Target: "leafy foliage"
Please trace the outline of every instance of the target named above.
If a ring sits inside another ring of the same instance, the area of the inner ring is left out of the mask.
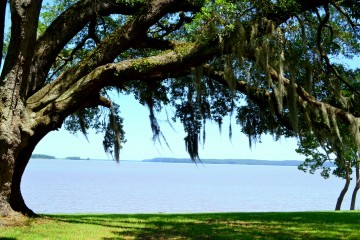
[[[109,119],[106,125],[107,126],[103,125],[105,133],[103,144],[105,152],[110,153],[116,161],[119,161],[120,151],[122,144],[126,142],[125,137],[124,138],[125,133],[123,129],[123,120],[124,119],[119,116],[119,108],[117,105],[113,105],[110,112],[108,116],[110,118]]]
[[[104,132],[104,137],[103,144],[105,152],[110,154],[116,161],[119,161],[119,154],[123,144],[126,142],[125,136],[125,132],[123,128],[123,119],[120,115],[119,105],[113,104],[109,110],[98,108],[86,108],[79,111],[71,115],[66,119],[64,123],[65,129],[73,133],[81,131],[87,139],[88,129],[95,129],[97,133]]]
[[[358,56],[360,52],[358,3],[354,1],[328,1],[310,8],[301,1],[256,1],[206,0],[193,2],[200,8],[196,10],[167,12],[148,28],[142,40],[121,52],[115,57],[114,62],[119,63],[132,59],[144,59],[143,64],[134,67],[138,72],[143,72],[152,67],[150,62],[146,65],[146,58],[159,55],[165,51],[171,51],[175,43],[192,42],[205,45],[219,44],[221,50],[212,57],[193,65],[191,69],[185,69],[176,77],[162,77],[145,81],[135,79],[116,89],[119,93],[133,94],[140,103],[148,106],[151,126],[155,140],[166,140],[156,119],[156,113],[168,105],[176,110],[172,120],[182,122],[186,133],[185,144],[191,158],[198,159],[198,144],[205,141],[205,126],[207,121],[216,121],[220,127],[225,116],[237,113],[237,123],[242,126],[242,131],[249,136],[250,144],[261,139],[260,135],[271,133],[276,140],[281,136],[299,136],[300,152],[316,159],[325,159],[325,155],[319,155],[316,149],[320,146],[328,145],[332,153],[344,148],[343,133],[351,134],[356,141],[347,141],[351,149],[360,149],[360,139],[355,119],[360,113],[357,102],[359,98],[359,70],[350,69],[339,60]],[[78,65],[97,49],[98,45],[112,36],[134,18],[124,14],[110,14],[103,16],[99,15],[90,20],[64,47],[59,53],[47,77],[47,84]],[[72,132],[82,131],[86,136],[88,128],[94,128],[105,134],[104,146],[107,151],[112,147],[120,146],[119,141],[111,143],[110,138],[117,139],[116,128],[110,128],[114,124],[120,126],[122,121],[115,106],[111,117],[101,122],[95,119],[103,119],[109,114],[99,108],[79,108],[65,122],[66,128]],[[48,27],[65,11],[78,2],[73,0],[61,1],[56,0],[43,6],[37,36],[42,36]],[[118,0],[113,2],[127,8],[141,6],[145,1]],[[350,112],[349,119],[340,118],[335,108]],[[239,90],[239,80],[247,85],[245,90]],[[102,94],[113,90],[112,86],[102,89]],[[312,104],[307,94],[321,103]],[[214,79],[214,75],[220,76],[223,80]],[[240,100],[245,96],[249,97],[246,101]],[[269,95],[260,99],[261,94]],[[304,96],[300,89],[306,90]],[[252,98],[253,91],[257,92]]]
[[[220,127],[224,116],[238,111],[237,121],[243,128],[243,132],[249,136],[250,144],[255,140],[261,140],[260,135],[270,133],[277,139],[281,136],[306,136],[308,131],[318,127],[331,129],[331,139],[341,139],[337,116],[323,105],[319,108],[307,107],[307,103],[299,105],[297,87],[301,86],[318,100],[329,103],[336,107],[355,110],[359,80],[355,70],[347,69],[341,64],[332,60],[338,58],[352,58],[359,53],[358,18],[354,11],[354,7],[346,3],[329,3],[311,11],[301,12],[301,6],[298,1],[244,1],[206,0],[198,13],[169,13],[149,29],[148,36],[159,40],[208,42],[218,39],[223,46],[223,54],[209,63],[214,71],[223,72],[227,85],[218,84],[198,66],[185,77],[162,82],[133,82],[128,85],[128,93],[134,94],[139,101],[150,108],[150,124],[153,130],[154,139],[164,138],[154,113],[169,105],[175,108],[174,120],[178,119],[183,123],[186,134],[185,143],[191,158],[198,159],[198,143],[202,138],[205,143],[205,124],[207,120],[216,121]],[[93,41],[84,41],[90,30],[89,25],[68,43],[68,50],[64,49],[57,65],[62,66],[63,70],[79,61],[95,46]],[[275,96],[266,104],[248,100],[247,105],[237,104],[241,94],[233,94],[238,80],[243,80],[255,87],[264,89]],[[307,137],[300,141],[300,152],[316,159],[325,159],[325,155],[317,154],[317,147],[322,146],[321,139],[325,139],[328,131],[316,130],[311,142]],[[101,39],[126,22],[126,18],[111,16],[96,22],[95,33]],[[126,51],[118,57],[117,61],[133,58],[142,58],[156,55],[159,51],[155,49],[134,48]],[[293,16],[278,24],[280,20],[272,12],[286,12]],[[49,8],[48,13],[44,15],[44,20],[57,15],[58,10]],[[330,140],[328,144],[339,149],[343,142]],[[78,130],[84,130],[93,126],[81,124],[81,118],[77,117],[79,124]],[[271,73],[274,68],[279,74],[279,78],[275,80]],[[283,79],[291,79],[290,84],[284,84]],[[321,166],[321,162],[311,167],[315,169]],[[63,4],[62,8],[66,8],[71,1]],[[74,46],[82,46],[75,53]],[[232,43],[229,52],[227,42]],[[70,57],[72,61],[63,62]],[[325,168],[322,175],[327,176]]]

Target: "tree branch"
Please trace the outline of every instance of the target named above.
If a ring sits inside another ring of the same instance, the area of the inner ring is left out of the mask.
[[[38,91],[31,99],[37,99],[42,97],[46,98],[50,101],[57,98],[70,88],[80,79],[88,74],[97,67],[111,62],[122,52],[133,46],[141,36],[144,36],[149,27],[153,25],[167,13],[173,11],[178,8],[182,9],[183,1],[173,0],[167,1],[153,1],[149,4],[145,6],[132,18],[124,25],[102,41],[93,51],[76,66],[64,73],[48,86]],[[52,89],[52,93],[51,98],[44,96],[49,96],[48,89]],[[41,104],[48,104],[45,101]]]
[[[66,89],[62,89],[62,94],[58,95],[60,85],[56,82],[62,80],[57,80],[43,89],[45,95],[33,95],[27,102],[28,106],[35,111],[42,109],[47,112],[54,107],[60,111],[64,111],[75,102],[80,103],[88,100],[94,93],[98,93],[103,87],[110,86],[123,87],[127,81],[136,80],[152,81],[154,79],[166,79],[174,75],[178,76],[179,72],[186,71],[192,66],[201,64],[205,60],[213,56],[219,51],[219,44],[212,44],[209,46],[201,44],[188,43],[186,44],[179,44],[174,50],[150,57],[123,61],[119,63],[111,63],[99,67],[80,79],[70,87]]]
[[[270,92],[264,89],[259,88],[251,85],[245,81],[237,80],[236,82],[235,89],[245,95],[253,102],[260,107],[265,105],[269,109],[274,108],[275,115],[282,125],[290,131],[294,130],[290,120],[278,111],[276,98],[274,92]],[[227,87],[228,83],[225,79],[225,76],[223,72],[214,71],[210,65],[206,64],[202,66],[204,70],[203,74],[213,80]]]
[[[315,9],[330,2],[329,0],[314,0],[310,1],[306,0],[297,0],[295,5],[293,1],[288,1],[289,5],[290,6],[283,7],[285,6],[278,6],[282,4],[275,3],[271,3],[269,9],[265,15],[266,18],[270,19],[276,23],[278,25],[285,22],[286,21],[293,16],[303,12]]]
[[[347,13],[335,2],[330,2],[330,4],[334,6],[347,20],[348,22],[351,26],[354,32],[356,31],[356,28],[360,26],[359,24],[354,23],[348,13]]]
[[[332,72],[339,81],[343,83],[346,87],[354,93],[360,96],[360,92],[356,89],[340,75],[336,69],[333,64],[331,64],[330,60],[322,45],[322,38],[323,30],[325,27],[330,18],[330,11],[328,6],[324,6],[326,15],[325,16],[322,20],[318,11],[316,13],[320,23],[319,24],[317,31],[317,45],[320,55],[322,61],[324,61],[329,72]]]
[[[168,40],[159,39],[153,38],[147,37],[149,36],[144,36],[140,42],[135,43],[133,47],[141,49],[142,48],[149,48],[153,49],[162,50],[174,49],[175,45],[176,45],[175,43]]]
[[[96,16],[105,16],[114,13],[128,15],[135,15],[134,20],[128,22],[127,26],[119,29],[115,35],[119,36],[124,34],[123,39],[113,38],[111,40],[116,41],[110,47],[108,41],[101,46],[107,45],[106,49],[99,49],[99,51],[107,51],[111,54],[96,66],[106,63],[111,62],[120,52],[129,47],[129,43],[133,41],[138,35],[132,32],[137,26],[139,32],[146,30],[166,13],[178,11],[198,11],[202,1],[193,2],[189,0],[183,1],[176,0],[158,1],[134,1],[130,5],[128,1],[104,0],[95,1],[91,0],[84,0],[76,3],[60,15],[48,28],[42,36],[38,39],[33,60],[34,67],[29,82],[32,87],[29,91],[29,96],[43,86],[45,79],[50,68],[56,57],[63,48],[80,30],[84,28],[87,23]],[[127,33],[124,29],[128,29]]]
[[[93,39],[96,44],[99,44],[100,43],[100,39],[99,38],[96,34],[96,27],[97,21],[96,19],[92,19],[89,23],[88,31],[88,35],[87,36],[92,39]]]
[[[74,56],[80,49],[84,47],[85,43],[90,39],[93,39],[96,44],[98,44],[100,43],[100,39],[98,37],[95,32],[96,23],[96,19],[91,19],[88,25],[88,33],[72,50],[69,56],[65,58],[59,55],[57,57],[64,61],[63,62],[59,67],[54,66],[57,68],[52,72],[52,74],[46,78],[50,81],[53,77],[57,75],[59,71],[61,71],[67,64],[73,60]]]
[[[102,96],[99,97],[98,105],[109,108],[109,110],[112,106],[112,101],[107,98],[106,98]]]
[[[118,63],[109,64],[99,67],[78,81],[74,86],[59,97],[55,101],[44,108],[44,112],[63,111],[73,104],[71,102],[79,102],[89,98],[95,92],[99,92],[102,87],[109,86],[123,87],[127,81],[136,80],[150,81],[153,79],[165,79],[173,77],[174,72],[177,77],[180,71],[187,75],[190,67],[201,64],[205,60],[217,53],[219,50],[216,44],[209,44],[212,48],[206,45],[183,44],[185,45],[178,46],[172,51],[155,56],[142,59],[129,60]],[[350,123],[356,117],[343,110],[317,100],[309,94],[300,86],[295,83],[295,88],[299,98],[299,103],[305,101],[316,109],[320,109],[324,105],[329,111],[333,112],[346,122]],[[265,90],[256,88],[248,85],[245,81],[237,81],[235,89],[245,94],[253,101],[258,104],[264,104],[268,105],[275,102],[273,94]],[[292,126],[288,119],[275,112],[279,120],[287,129],[291,130]],[[210,77],[223,85],[227,85],[226,81],[220,76],[214,73]],[[280,77],[276,70],[270,68],[270,75],[274,81],[279,81]],[[28,102],[29,107],[37,108],[39,106],[37,102]],[[283,77],[282,81],[287,88],[290,84],[290,80]],[[53,91],[49,88],[49,96]]]
[[[314,109],[320,109],[324,107],[329,111],[327,112],[332,112],[342,119],[345,122],[352,124],[354,119],[355,119],[360,116],[355,116],[352,114],[339,108],[333,106],[327,103],[319,101],[314,97],[307,92],[300,86],[295,83],[291,83],[295,85],[294,86],[298,95],[299,96],[301,101],[299,103],[302,101],[306,102],[311,105]],[[276,70],[270,68],[270,74],[273,81],[279,81],[280,77]],[[287,88],[290,84],[290,80],[282,76],[282,81]]]
[[[185,23],[189,23],[193,20],[191,19],[193,18],[185,16],[185,15],[182,11],[180,14],[180,18],[178,22],[170,25],[171,26],[164,26],[160,23],[158,23],[158,24],[161,29],[161,31],[165,31],[164,32],[163,34],[160,34],[159,38],[163,38],[175,31],[180,29]]]
[[[139,59],[128,60],[117,63],[107,63],[120,51],[132,45],[134,41],[144,34],[147,28],[156,22],[162,17],[164,13],[169,12],[172,6],[167,5],[178,1],[173,0],[165,3],[155,3],[144,10],[144,14],[139,14],[112,35],[103,41],[95,51],[94,51],[77,66],[71,70],[58,77],[55,81],[49,84],[28,99],[27,104],[34,111],[40,111],[39,114],[46,114],[53,112],[66,116],[74,111],[75,105],[88,100],[94,93],[98,93],[104,86],[110,86],[123,87],[127,81],[136,80],[151,81],[155,79],[166,79],[187,72],[190,67],[197,66],[219,54],[224,54],[232,48],[230,47],[225,47],[217,42],[193,44],[195,43],[179,44],[172,51],[168,51],[155,56]],[[323,103],[318,101],[307,93],[300,87],[295,85],[299,95],[305,101],[307,101],[317,108],[321,107]],[[342,110],[326,105],[344,118],[351,122],[351,116]],[[270,75],[275,81],[280,79],[277,73],[274,69]],[[248,58],[255,58],[250,52]],[[289,80],[285,79],[284,83],[289,85]]]
[[[118,13],[128,15],[136,13],[144,4],[140,1],[136,1],[133,5],[126,4],[126,2],[118,4],[116,0],[100,0],[98,1],[89,0],[79,1],[66,10],[55,19],[46,30],[42,36],[38,39],[35,47],[35,51],[33,59],[33,65],[35,66],[32,70],[29,81],[28,95],[39,89],[43,84],[50,69],[57,56],[68,42],[93,19],[99,16],[105,16],[114,13]]]

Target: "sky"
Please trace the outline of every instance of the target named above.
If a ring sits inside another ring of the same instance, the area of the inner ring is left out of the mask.
[[[127,141],[124,145],[120,153],[120,159],[127,160],[138,160],[149,159],[159,157],[182,158],[189,158],[188,154],[185,149],[184,139],[185,135],[181,123],[172,124],[173,128],[167,123],[165,114],[158,116],[161,129],[170,147],[170,150],[165,143],[160,144],[152,141],[152,133],[149,120],[149,112],[147,108],[139,103],[131,96],[120,96],[117,103],[120,104],[121,115],[124,119],[124,126]],[[296,139],[285,139],[275,142],[271,136],[266,136],[262,137],[262,143],[258,143],[250,149],[247,136],[241,133],[240,126],[236,125],[234,120],[232,121],[233,133],[232,140],[229,139],[228,134],[229,118],[225,118],[221,133],[217,124],[208,122],[206,126],[206,140],[205,145],[200,147],[199,156],[203,159],[251,159],[274,160],[303,160],[304,156],[300,155],[295,152],[297,145]],[[107,155],[104,151],[102,145],[103,135],[90,131],[87,140],[82,133],[72,134],[61,128],[60,130],[49,133],[37,146],[34,153],[51,155],[60,158],[75,156],[83,158],[98,159],[112,159],[112,157]]]

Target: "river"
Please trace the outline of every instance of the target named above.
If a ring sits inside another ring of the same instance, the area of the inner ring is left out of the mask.
[[[22,183],[22,189],[24,198],[29,207],[37,213],[159,213],[222,212],[248,212],[333,210],[339,193],[345,181],[332,176],[325,180],[318,174],[313,175],[299,171],[296,167],[270,166],[231,165],[156,163],[149,163],[124,161],[117,164],[111,161],[89,160],[57,160],[32,159],[25,172]],[[351,185],[348,193],[343,203],[343,209],[349,209],[353,185]]]

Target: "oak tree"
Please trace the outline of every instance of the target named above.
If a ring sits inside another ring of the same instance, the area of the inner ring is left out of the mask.
[[[359,2],[347,0],[291,0],[287,1],[255,0],[241,1],[225,0],[72,0],[47,2],[39,0],[1,0],[0,5],[0,27],[2,66],[0,78],[0,215],[10,215],[16,212],[32,215],[21,194],[20,182],[34,148],[45,135],[65,125],[70,131],[81,131],[86,134],[87,129],[94,128],[104,133],[104,148],[118,160],[120,147],[124,140],[124,133],[118,105],[111,100],[109,91],[117,91],[121,94],[133,94],[140,103],[149,106],[150,123],[155,139],[162,137],[161,129],[156,119],[156,112],[168,105],[175,109],[173,119],[182,121],[185,132],[185,145],[192,159],[198,159],[198,144],[205,141],[204,125],[208,119],[221,123],[225,116],[235,114],[243,132],[249,136],[250,143],[266,132],[276,136],[300,136],[312,132],[320,142],[327,141],[339,149],[344,147],[344,136],[351,137],[352,148],[360,150],[359,115],[359,79],[357,73],[340,60],[359,55]],[[11,14],[11,28],[7,35],[4,23],[7,16],[7,7]]]

